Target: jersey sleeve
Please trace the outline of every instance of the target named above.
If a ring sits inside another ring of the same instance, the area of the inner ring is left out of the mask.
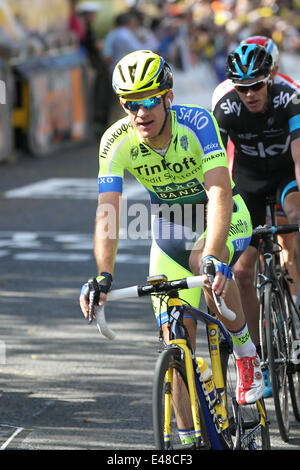
[[[219,103],[215,106],[213,114],[217,122],[221,137],[224,147],[227,147],[228,139],[228,133],[227,129],[229,128],[228,125],[227,119],[224,114],[223,110],[221,108]]]
[[[206,126],[201,129],[199,133],[200,140],[202,147],[203,151],[202,160],[202,165],[203,173],[217,167],[228,167],[228,163],[227,156],[222,140],[218,124],[215,118],[211,113],[207,111],[206,118],[207,116],[207,122]]]
[[[213,93],[212,98],[211,107],[211,111],[214,112],[214,110],[218,102],[228,93],[233,89],[233,86],[231,80],[227,79],[217,85]]]
[[[99,193],[114,191],[122,193],[124,172],[126,165],[126,160],[128,153],[126,142],[129,140],[129,132],[131,125],[123,120],[121,120],[106,131],[103,135],[101,139],[99,151],[99,162],[98,183]]]
[[[288,120],[290,136],[291,136],[291,141],[295,140],[295,139],[300,137],[300,96],[299,92],[295,91],[293,94],[291,99],[288,105],[288,110],[289,118]]]

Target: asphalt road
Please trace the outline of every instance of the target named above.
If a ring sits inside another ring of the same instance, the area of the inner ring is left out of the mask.
[[[99,450],[128,451],[153,449],[153,438],[151,420],[151,388],[154,366],[158,348],[158,334],[150,303],[146,300],[124,302],[122,306],[111,304],[106,313],[110,324],[117,334],[117,340],[109,341],[101,337],[95,324],[88,325],[79,311],[78,298],[82,283],[95,273],[92,239],[97,196],[98,143],[84,147],[65,150],[43,160],[36,160],[22,154],[13,164],[1,164],[0,169],[0,363],[0,450]],[[147,276],[147,259],[149,252],[149,238],[136,241],[123,239],[120,244],[115,281],[116,288],[138,283]],[[274,450],[300,450],[300,426],[291,418],[291,437],[289,443],[283,443],[279,436],[270,398],[267,403],[271,421],[271,437]],[[128,201],[144,200],[144,193],[132,193],[129,186]]]

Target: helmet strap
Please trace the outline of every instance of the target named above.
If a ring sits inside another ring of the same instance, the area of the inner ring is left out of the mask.
[[[170,109],[171,108],[166,106],[166,102],[165,101],[166,95],[164,95],[163,97],[162,95],[164,109],[165,111],[165,117],[161,128],[158,134],[159,135],[161,135],[164,130],[167,123],[168,116],[169,116]]]

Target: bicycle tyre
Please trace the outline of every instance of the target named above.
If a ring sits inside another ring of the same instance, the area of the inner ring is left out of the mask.
[[[269,283],[265,285],[263,297],[264,303],[264,310],[266,334],[267,352],[267,362],[269,369],[272,392],[278,426],[281,437],[284,442],[288,442],[289,438],[289,398],[288,375],[287,371],[288,365],[288,340],[286,326],[286,314],[279,288],[275,288],[273,284]]]
[[[300,373],[297,371],[289,373],[288,374],[288,378],[290,395],[292,406],[293,411],[295,419],[299,422],[300,420]]]
[[[181,357],[181,350],[178,348],[170,348],[161,352],[156,364],[154,376],[152,395],[152,403],[153,425],[155,448],[159,450],[166,450],[185,449],[189,448],[196,449],[201,447],[195,444],[187,445],[182,444],[178,434],[178,430],[176,416],[176,412],[179,406],[183,421],[190,425],[192,421],[191,418],[191,405],[188,397],[184,407],[182,403],[182,396],[189,397],[188,392],[187,381],[184,361]],[[175,374],[180,385],[180,390],[181,404],[177,406],[177,398],[173,392],[173,388],[170,383],[166,382],[166,372],[170,369]],[[170,424],[170,432],[165,436],[165,420],[164,416],[165,408],[165,394],[172,395],[171,417]],[[198,409],[200,417],[201,427],[201,437],[203,449],[209,447],[209,442],[206,431],[204,419],[199,405]]]
[[[230,431],[232,435],[232,439],[234,444],[234,450],[270,450],[271,446],[270,440],[269,423],[263,398],[253,404],[239,405],[236,400],[236,390],[237,376],[236,363],[233,352],[231,354],[225,340],[221,340],[220,345],[221,360],[226,390],[227,404],[227,409],[230,425]]]
[[[292,300],[290,290],[286,280],[284,280],[284,285],[283,290],[285,302],[287,309],[288,336],[289,340],[289,358],[288,379],[290,395],[294,417],[299,423],[300,419],[300,373],[291,361],[292,353],[292,347],[293,341],[298,340],[297,330],[295,324],[295,318],[297,314],[296,308]]]

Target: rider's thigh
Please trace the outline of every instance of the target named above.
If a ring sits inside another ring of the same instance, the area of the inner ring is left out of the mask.
[[[253,285],[255,269],[255,265],[257,258],[257,250],[255,246],[249,245],[248,247],[242,254],[234,266],[233,269],[235,277],[239,285],[243,285],[248,286],[246,285],[252,284]]]
[[[286,215],[288,219],[289,223],[297,223],[300,219],[300,192],[294,192],[287,194],[287,195],[284,200],[284,206],[283,208]]]

